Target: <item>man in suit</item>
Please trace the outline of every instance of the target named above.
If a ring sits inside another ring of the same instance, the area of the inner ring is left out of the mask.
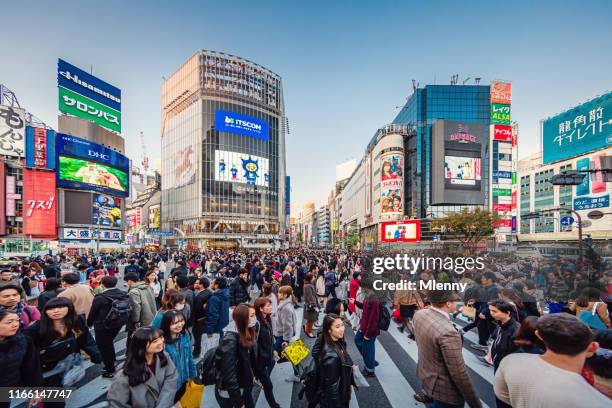
[[[418,311],[414,314],[413,323],[418,350],[417,375],[423,387],[424,392],[433,399],[433,408],[447,408],[464,407],[465,401],[472,408],[481,408],[482,406],[469,378],[462,354],[462,339],[460,333],[450,320],[450,314],[456,310],[456,302],[461,299],[454,291],[431,291],[427,297],[432,306]]]

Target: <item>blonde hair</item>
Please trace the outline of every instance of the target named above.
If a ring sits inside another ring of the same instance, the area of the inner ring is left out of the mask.
[[[297,301],[292,288],[291,286],[285,285],[286,286],[281,286],[278,291],[278,293],[291,298],[291,301],[294,305],[297,304]]]

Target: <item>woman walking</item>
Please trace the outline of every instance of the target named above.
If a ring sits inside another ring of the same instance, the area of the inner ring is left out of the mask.
[[[273,386],[269,376],[275,363],[274,358],[274,340],[271,317],[272,311],[272,304],[269,298],[261,297],[255,300],[254,306],[258,324],[257,335],[257,363],[255,367],[255,375],[261,383],[267,402],[271,408],[280,408],[280,406],[275,400],[273,392]]]
[[[293,289],[289,286],[282,286],[279,290],[278,323],[277,321],[278,334],[276,338],[275,347],[279,354],[291,342],[298,332],[298,323],[294,308],[295,300],[293,293]],[[297,370],[295,366],[293,368],[294,374],[285,379],[289,382],[299,382],[299,378],[297,374]]]
[[[169,408],[174,406],[174,400],[176,393],[176,369],[173,362],[164,351],[164,339],[162,330],[149,327],[135,329],[130,342],[124,367],[114,379],[107,393],[109,408]]]
[[[176,367],[177,379],[177,392],[174,402],[178,402],[184,393],[187,382],[191,379],[197,378],[196,366],[192,352],[192,338],[190,333],[187,329],[184,315],[179,310],[170,310],[164,316],[161,323],[161,328],[164,338],[164,350],[168,355]]]
[[[316,290],[313,284],[313,276],[311,273],[307,273],[304,278],[304,287],[303,291],[304,299],[304,318],[306,322],[304,329],[305,334],[310,338],[315,338],[314,334],[312,333],[313,327],[318,318],[318,307],[319,307]]]

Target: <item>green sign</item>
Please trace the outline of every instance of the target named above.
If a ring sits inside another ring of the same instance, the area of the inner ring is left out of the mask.
[[[58,176],[58,185],[63,186],[92,189],[112,194],[114,192],[129,193],[128,188],[129,184],[127,172],[115,168],[104,164],[77,158],[60,155],[57,168]]]
[[[512,194],[512,193],[511,189],[505,189],[493,188],[493,196],[511,196]]]
[[[66,113],[83,119],[90,120],[103,127],[118,133],[121,133],[121,114],[120,112],[79,94],[65,88],[59,86],[59,108],[60,112]]]
[[[510,111],[511,113],[510,105],[497,103],[491,103],[491,124],[511,125],[510,118]]]

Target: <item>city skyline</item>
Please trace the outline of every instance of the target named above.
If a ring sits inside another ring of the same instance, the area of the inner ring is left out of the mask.
[[[160,157],[160,94],[162,77],[170,75],[177,66],[199,49],[210,49],[244,57],[282,76],[290,133],[287,137],[287,172],[292,178],[292,215],[296,215],[307,200],[320,205],[333,187],[336,165],[352,157],[359,160],[377,128],[391,122],[412,92],[412,78],[421,84],[448,84],[452,74],[460,74],[459,81],[480,76],[484,85],[497,78],[513,81],[513,119],[520,124],[519,153],[520,159],[539,150],[539,121],[609,91],[612,75],[608,69],[612,56],[593,46],[593,40],[609,38],[612,31],[607,22],[612,13],[609,3],[593,1],[587,6],[568,2],[544,2],[509,6],[507,16],[485,7],[483,1],[466,7],[448,2],[432,4],[409,4],[390,2],[380,5],[362,3],[347,11],[342,5],[289,5],[269,1],[266,8],[254,8],[240,2],[231,5],[183,3],[178,11],[161,3],[122,4],[110,1],[110,7],[67,2],[59,6],[44,3],[26,13],[16,5],[4,5],[6,13],[27,17],[6,21],[13,52],[12,58],[0,66],[0,82],[15,92],[24,108],[57,129],[56,58],[62,58],[108,82],[122,89],[124,131],[127,154],[136,164],[142,161],[139,134],[143,130],[152,162]],[[561,21],[571,21],[574,25],[570,30],[556,25]],[[84,17],[77,21],[73,16],[96,16],[96,22]],[[39,42],[43,33],[47,42]]]

